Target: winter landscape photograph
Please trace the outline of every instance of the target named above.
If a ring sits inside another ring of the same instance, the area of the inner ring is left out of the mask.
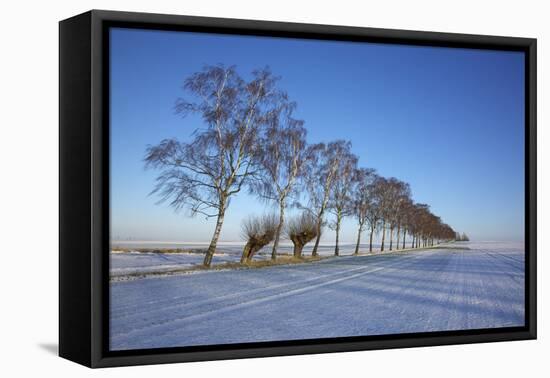
[[[525,60],[522,52],[373,43],[111,28],[109,97],[110,157],[109,347],[113,351],[368,336],[523,327],[525,321]]]

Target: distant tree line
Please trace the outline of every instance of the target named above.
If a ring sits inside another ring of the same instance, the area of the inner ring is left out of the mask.
[[[455,241],[470,241],[470,240],[466,233],[459,234],[461,233],[457,232],[456,231],[455,237]]]
[[[249,81],[237,74],[235,67],[209,66],[187,78],[183,87],[191,95],[189,99],[177,99],[175,111],[183,116],[194,114],[200,116],[206,127],[194,131],[192,141],[187,143],[172,139],[164,139],[157,145],[147,147],[145,158],[146,167],[160,170],[153,192],[177,210],[187,207],[194,214],[217,219],[212,238],[204,259],[204,266],[210,266],[231,199],[242,190],[247,190],[262,201],[274,205],[278,211],[276,215],[252,216],[243,222],[243,236],[246,241],[241,261],[246,264],[262,248],[272,243],[271,258],[276,260],[281,237],[291,239],[294,246],[294,257],[301,257],[304,246],[313,241],[312,256],[317,256],[321,235],[326,225],[335,232],[335,256],[340,254],[340,236],[343,218],[354,218],[357,223],[355,254],[359,254],[362,234],[369,230],[369,251],[373,251],[373,234],[382,233],[380,251],[406,248],[406,236],[410,239],[410,248],[428,247],[445,240],[458,239],[454,230],[437,216],[431,213],[427,204],[413,202],[409,184],[392,177],[386,178],[378,175],[374,169],[359,166],[358,157],[351,152],[351,141],[339,140],[326,143],[307,144],[304,122],[293,116],[297,105],[277,86],[279,79],[267,69],[254,70]],[[302,210],[300,215],[287,220],[284,213],[292,206]]]

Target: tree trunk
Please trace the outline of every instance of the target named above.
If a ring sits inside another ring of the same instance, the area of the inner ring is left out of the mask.
[[[358,229],[357,236],[357,241],[354,253],[354,255],[358,255],[359,254],[360,242],[361,238],[362,224],[360,224]]]
[[[272,260],[276,260],[277,254],[277,250],[280,238],[280,236],[284,222],[284,211],[285,207],[284,200],[279,203],[280,207],[280,211],[279,224],[278,224],[275,236],[274,244],[273,245],[271,258]]]
[[[337,215],[336,231],[335,250],[335,256],[339,256],[339,236],[341,221],[342,217],[341,215]]]
[[[369,252],[373,253],[372,252],[372,245],[373,239],[374,227],[371,226],[370,238],[369,243]]]
[[[381,250],[379,251],[383,252],[384,250],[385,239],[386,231],[386,221],[384,220],[382,227],[382,233]]]
[[[401,227],[402,226],[398,225],[396,239],[396,250],[399,250],[400,235]]]
[[[257,246],[253,246],[248,254],[247,259],[247,263],[252,261],[252,260],[254,256],[263,246],[261,246],[255,245]]]
[[[295,258],[299,258],[303,255],[302,254],[303,245],[302,245],[298,243],[294,243],[294,247],[293,254]]]
[[[416,235],[413,234],[413,236],[411,244],[411,248],[415,248]]]
[[[214,233],[212,237],[211,242],[208,249],[204,259],[203,264],[206,267],[210,267],[213,256],[216,250],[217,243],[220,235],[224,219],[224,211],[225,213],[224,205],[221,206],[222,210],[219,211],[216,224]]]
[[[393,241],[393,236],[394,226],[390,226],[390,241],[389,250],[392,251]]]
[[[408,229],[404,228],[403,233],[403,238],[402,249],[405,249],[406,248],[405,244],[406,238],[406,234],[407,230]]]
[[[318,252],[317,252],[320,241],[321,235],[321,230],[322,224],[323,214],[322,212],[318,215],[317,228],[317,234],[316,239],[313,250],[312,251],[312,256],[314,257],[318,255]]]
[[[249,243],[247,243],[244,248],[240,262],[242,264],[249,260],[249,256],[251,251],[251,244]]]

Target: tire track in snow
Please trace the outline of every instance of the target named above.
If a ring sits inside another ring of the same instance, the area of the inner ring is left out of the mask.
[[[317,276],[290,283],[285,283],[268,286],[250,290],[245,292],[233,292],[228,294],[189,303],[186,305],[200,305],[213,303],[242,296],[247,296],[260,293],[271,290],[291,286],[295,286],[298,284],[303,284],[320,279],[324,277],[329,277],[346,273],[365,268],[364,266],[360,266],[360,267],[319,276]],[[130,307],[126,306],[126,312],[122,315],[112,315],[113,319],[125,318],[123,317],[134,315],[136,310],[144,305],[161,305],[165,303],[174,303],[174,302],[188,297],[184,295],[166,299],[144,302]],[[182,303],[167,306],[163,306],[161,310],[182,306]],[[151,309],[153,310],[141,312],[141,314],[158,311],[160,309]]]
[[[436,277],[440,284],[447,284],[456,281],[457,266],[456,262],[457,254],[459,257],[462,253],[454,252],[450,253],[445,250],[436,261],[436,266],[432,267],[430,274],[431,276]],[[435,301],[441,305],[437,309],[433,309],[425,315],[423,322],[428,325],[428,328],[432,328],[433,320],[442,318],[445,312],[450,313],[452,312],[448,310],[456,305],[452,301],[452,293],[456,290],[461,289],[456,285],[449,285],[450,291],[435,294]],[[406,311],[406,309],[402,309],[402,313]]]
[[[497,255],[511,260],[512,260],[521,264],[523,264],[525,260],[514,257],[513,257],[508,254],[502,253]]]
[[[180,311],[185,310],[188,312],[193,312],[196,308],[197,303],[203,303],[214,305],[221,308],[228,300],[226,299],[233,299],[234,296],[238,304],[250,298],[250,291],[248,292],[240,292],[226,296],[222,296],[202,301],[189,303],[190,304],[178,304],[170,307]],[[362,266],[330,274],[325,274],[301,281],[293,281],[292,283],[288,284],[275,285],[268,288],[258,289],[264,292],[272,291],[273,287],[286,288],[289,286],[295,287],[297,284],[301,285],[305,283],[317,281],[332,277],[348,274],[355,271],[369,269],[373,267],[370,263],[368,266]],[[164,318],[168,317],[168,319],[157,321],[156,324],[173,321],[174,320],[173,313],[167,313]],[[143,318],[139,312],[135,312],[134,315],[139,318],[134,321],[127,322],[124,324],[132,325],[136,322],[147,320]],[[393,265],[401,265],[405,263],[405,261],[418,256],[410,256],[405,259],[401,259]],[[133,327],[132,331],[144,329],[150,327],[152,323],[147,323],[147,325],[143,327]],[[337,268],[342,265],[341,263],[346,261],[338,261],[336,266],[333,265],[331,268]],[[167,307],[163,307],[158,311],[162,313],[166,312]],[[268,296],[277,294],[277,291],[273,294],[266,293]],[[203,312],[207,312],[212,311],[207,309],[203,309]],[[387,258],[380,262],[388,262]],[[125,332],[121,332],[121,334],[125,334]]]
[[[142,315],[159,312],[174,308],[199,306],[213,304],[227,300],[238,298],[242,296],[247,297],[251,295],[255,295],[274,290],[287,287],[293,287],[302,285],[319,280],[349,273],[367,268],[375,267],[385,263],[389,260],[386,256],[379,256],[384,258],[378,261],[365,262],[368,266],[362,265],[358,267],[327,274],[319,275],[312,277],[295,281],[267,286],[242,292],[234,292],[224,295],[188,303],[175,303],[173,302],[188,298],[186,295],[173,297],[166,299],[144,302],[131,306],[125,306],[124,313],[116,314],[117,308],[112,308],[116,312],[110,316],[113,320],[118,320],[134,316],[137,314]],[[150,306],[155,305],[158,307],[153,307],[149,310],[145,311],[138,311],[144,306]],[[337,265],[344,265],[345,261],[337,261]],[[284,269],[293,269],[294,265],[289,267],[284,267]],[[161,306],[166,303],[168,306]],[[396,257],[392,255],[390,258]],[[328,263],[328,260],[323,261]],[[408,255],[402,255],[403,257]]]
[[[512,263],[508,260],[500,259],[505,256],[501,254],[497,255],[493,253],[488,252],[484,250],[480,251],[494,259],[500,263],[504,264],[518,270],[519,271],[524,272],[524,266],[517,266],[516,264]],[[504,274],[508,277],[515,283],[519,285],[523,285],[523,282],[516,277],[516,276],[511,273],[504,271],[503,274]],[[516,260],[514,259],[514,261],[518,261]]]
[[[116,344],[121,338],[136,337],[143,332],[150,333],[151,329],[162,328],[170,324],[171,328],[159,332],[155,332],[155,337],[161,337],[179,325],[215,314],[219,315],[233,310],[274,300],[300,294],[326,286],[353,279],[375,272],[386,269],[397,269],[401,266],[406,265],[411,260],[417,259],[425,256],[425,254],[415,255],[402,255],[402,257],[407,256],[405,259],[401,259],[393,264],[374,268],[370,265],[346,270],[342,272],[321,276],[309,281],[322,281],[308,286],[290,290],[281,291],[261,297],[249,298],[240,302],[224,305],[223,297],[218,301],[220,306],[213,309],[190,315],[177,318],[171,317],[168,319],[141,327],[132,329],[128,331],[115,334],[111,334],[111,344]],[[296,286],[296,281],[290,284],[280,285],[285,287],[290,286]],[[333,278],[328,280],[324,280],[328,277],[340,276],[344,274],[344,277]],[[240,297],[249,297],[249,292],[247,293],[241,293]],[[174,315],[170,313],[167,315]]]
[[[495,317],[498,319],[506,319],[509,315],[510,311],[514,312],[518,318],[524,317],[524,308],[518,308],[512,305],[513,300],[506,300],[502,298],[495,300],[494,293],[510,297],[511,293],[515,291],[513,286],[508,286],[502,279],[490,280],[483,280],[482,274],[477,274],[480,290],[476,292],[478,304],[484,304],[492,310],[486,311],[480,316],[483,316],[487,325],[495,324]],[[502,267],[503,271],[501,273],[508,277],[516,287],[523,288],[523,281],[518,279],[510,272],[508,266],[517,269],[522,269],[497,257],[502,255],[490,253],[485,250],[479,250],[483,255],[491,257],[480,261],[487,267],[485,270],[490,273],[496,259],[499,263],[505,263]],[[502,327],[517,325],[513,322],[499,325]],[[502,290],[503,286],[508,289]],[[519,291],[523,294],[523,289]]]

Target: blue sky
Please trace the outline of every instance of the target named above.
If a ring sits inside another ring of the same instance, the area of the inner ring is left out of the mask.
[[[175,99],[187,96],[181,87],[184,79],[207,64],[235,65],[242,76],[247,77],[253,69],[268,66],[281,78],[280,84],[298,104],[297,116],[305,120],[310,143],[340,139],[350,139],[361,166],[376,168],[383,176],[393,176],[410,183],[415,201],[430,204],[432,211],[457,230],[466,231],[475,240],[524,240],[524,53],[482,50],[341,42],[125,29],[111,29],[111,233],[114,240],[209,241],[215,222],[201,217],[190,218],[187,212],[176,213],[166,204],[157,204],[158,197],[149,195],[158,172],[144,169],[143,160],[146,146],[171,137],[188,142],[194,130],[202,125],[197,117],[183,119],[174,113]],[[240,224],[245,215],[269,212],[270,208],[243,192],[231,202],[220,240],[240,241]],[[354,241],[356,229],[354,220],[345,221],[342,236],[343,241]],[[335,234],[327,229],[322,240],[331,241]]]

